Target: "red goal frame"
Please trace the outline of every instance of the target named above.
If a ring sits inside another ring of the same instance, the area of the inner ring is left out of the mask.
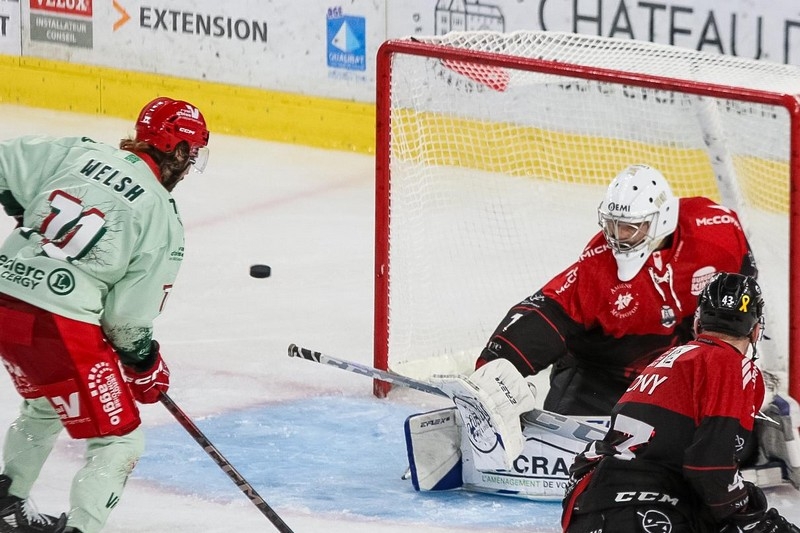
[[[391,40],[382,44],[377,54],[376,105],[375,199],[374,366],[382,370],[389,370],[389,286],[391,278],[389,230],[390,224],[391,158],[391,94],[392,60],[395,55],[402,54],[421,56],[473,63],[477,60],[488,66],[526,70],[592,80],[625,84],[645,88],[675,91],[697,95],[779,106],[786,109],[790,117],[789,252],[789,279],[788,378],[788,391],[793,398],[800,398],[800,364],[795,363],[793,355],[800,346],[800,276],[791,265],[800,266],[800,169],[800,95],[787,94],[613,70],[539,59],[516,57],[407,40]],[[375,379],[372,392],[378,397],[385,397],[391,388],[391,384]]]

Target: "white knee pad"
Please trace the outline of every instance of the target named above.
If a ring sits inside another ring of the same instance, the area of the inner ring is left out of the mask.
[[[535,397],[527,382],[510,362],[504,359],[498,359],[484,365],[468,378],[457,376],[439,376],[432,381],[450,396],[459,412],[474,452],[475,468],[481,471],[510,470],[514,459],[522,452],[524,441],[521,426],[520,415],[535,408]]]

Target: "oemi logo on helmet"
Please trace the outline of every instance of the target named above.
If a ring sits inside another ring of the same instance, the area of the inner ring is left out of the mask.
[[[609,202],[608,206],[608,211],[630,212],[631,210],[631,206],[629,205],[620,204],[613,202]]]

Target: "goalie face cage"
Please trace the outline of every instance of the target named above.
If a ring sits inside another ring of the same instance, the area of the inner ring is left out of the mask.
[[[800,289],[795,271],[800,263],[800,181],[800,70],[794,67],[697,52],[644,42],[545,32],[465,32],[436,37],[389,41],[380,48],[377,61],[375,300],[374,366],[419,378],[440,372],[468,371],[505,312],[576,260],[598,228],[596,209],[609,182],[620,171],[631,163],[648,163],[663,172],[677,196],[705,196],[738,210],[760,268],[759,280],[767,303],[767,334],[773,339],[761,345],[762,366],[781,377],[781,388],[800,398],[800,366],[788,356],[798,350]],[[374,394],[385,397],[390,385],[375,381]]]

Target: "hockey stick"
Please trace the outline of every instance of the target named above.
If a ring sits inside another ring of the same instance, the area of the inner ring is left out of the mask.
[[[236,485],[250,500],[270,521],[280,533],[293,533],[293,531],[263,499],[256,491],[210,441],[193,422],[167,394],[162,392],[160,396],[160,401],[182,426],[214,461],[233,481]]]
[[[288,348],[288,355],[327,365],[375,379],[417,390],[439,396],[449,397],[446,393],[434,385],[389,371],[382,370],[355,362],[339,359],[322,353],[299,347],[291,343]],[[572,417],[534,408],[523,415],[525,423],[529,425],[534,425],[559,436],[588,442],[595,439],[601,439],[605,433],[597,426]]]

